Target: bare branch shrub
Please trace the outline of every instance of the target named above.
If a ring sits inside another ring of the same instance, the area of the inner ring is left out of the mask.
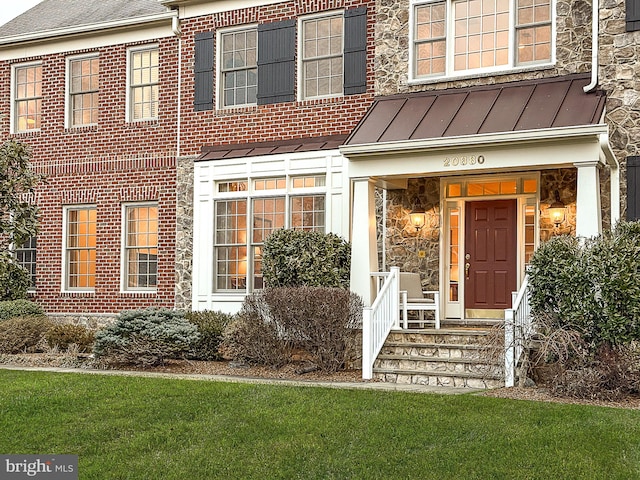
[[[224,343],[233,357],[256,363],[278,367],[290,362],[292,353],[297,350],[303,350],[322,371],[333,372],[344,367],[354,355],[352,338],[354,334],[354,329],[361,321],[358,311],[361,311],[362,303],[359,297],[345,289],[322,287],[293,287],[289,288],[268,288],[247,298],[238,319],[228,330]]]

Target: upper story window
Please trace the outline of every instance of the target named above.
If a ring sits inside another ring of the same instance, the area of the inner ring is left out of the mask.
[[[325,97],[343,94],[343,26],[344,22],[342,14],[325,17],[307,19],[302,22],[302,98],[308,98]]]
[[[255,105],[257,101],[258,72],[257,63],[257,27],[242,30],[222,33],[220,37],[220,43],[221,47],[220,56],[221,102],[222,107],[233,107],[251,105]]]
[[[96,56],[91,58],[84,58],[70,59],[68,67],[69,123],[70,127],[77,127],[98,124],[98,118],[99,60]]]
[[[129,55],[129,121],[150,120],[158,119],[159,70],[159,51],[157,47],[146,47],[142,49],[130,50]]]
[[[468,0],[424,1],[414,0],[412,11],[412,78],[417,79],[467,75],[477,73],[493,72],[531,65],[550,63],[552,59],[552,0]]]
[[[39,130],[41,126],[42,102],[42,64],[28,64],[30,65],[16,66],[14,69],[14,119],[13,128],[16,133],[34,130]]]

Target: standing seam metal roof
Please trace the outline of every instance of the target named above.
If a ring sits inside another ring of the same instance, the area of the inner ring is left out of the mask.
[[[590,81],[589,75],[579,74],[547,79],[506,83],[488,86],[441,90],[404,94],[378,98],[347,140],[346,144],[351,145],[451,137],[469,135],[587,125],[600,123],[606,99],[602,92],[586,93],[582,90]]]

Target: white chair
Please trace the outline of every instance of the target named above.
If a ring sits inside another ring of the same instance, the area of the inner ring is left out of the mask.
[[[423,291],[420,279],[420,275],[416,273],[400,272],[400,305],[402,312],[403,329],[408,329],[408,311],[419,311],[419,318],[420,328],[424,328],[424,311],[433,311],[435,316],[435,328],[440,329],[439,300],[439,291]],[[427,297],[424,295],[432,295],[432,298]]]

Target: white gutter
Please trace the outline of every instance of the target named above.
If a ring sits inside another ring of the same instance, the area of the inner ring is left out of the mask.
[[[4,38],[0,38],[0,46],[50,39],[56,37],[73,35],[93,32],[100,30],[114,29],[139,26],[140,24],[158,22],[171,19],[177,16],[177,12],[171,11],[164,13],[142,17],[138,17],[130,18],[109,22],[68,27],[57,29],[19,35],[12,36]]]
[[[528,130],[513,132],[512,131],[486,134],[478,134],[450,137],[401,141],[395,142],[348,145],[341,146],[339,149],[342,154],[348,157],[382,155],[392,153],[424,150],[431,149],[442,149],[465,146],[476,146],[480,144],[498,144],[533,141],[553,141],[581,137],[599,136],[608,133],[608,126],[604,124],[589,125]]]
[[[599,40],[599,0],[592,0],[592,51],[591,82],[583,88],[584,92],[588,93],[592,91],[597,87],[598,81],[598,68],[599,62],[598,58]]]

